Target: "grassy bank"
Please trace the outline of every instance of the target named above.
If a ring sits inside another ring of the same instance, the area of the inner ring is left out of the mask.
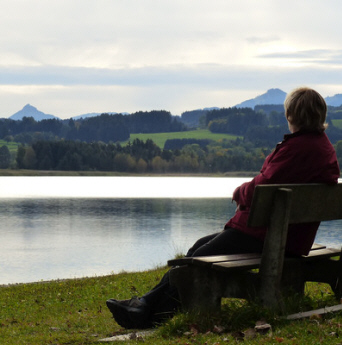
[[[242,171],[238,172],[216,173],[211,174],[207,173],[181,173],[173,173],[166,174],[154,173],[145,174],[131,173],[126,173],[106,171],[58,171],[38,170],[16,169],[0,169],[0,176],[152,176],[167,176],[200,177],[251,177],[255,176],[259,172]]]
[[[2,345],[17,344],[98,344],[100,339],[128,332],[115,323],[105,305],[105,300],[112,297],[122,299],[144,293],[156,284],[167,269],[161,268],[147,272],[131,273],[123,273],[109,276],[14,285],[0,287],[0,337]],[[340,332],[342,317],[340,313],[328,315],[322,317],[316,316],[306,320],[286,321],[256,305],[252,305],[240,300],[226,300],[222,313],[218,315],[203,316],[182,314],[177,315],[145,340],[145,344],[242,344],[341,344]],[[310,284],[307,289],[308,297],[287,303],[287,313],[316,308],[336,303],[326,285]],[[265,334],[254,332],[254,325],[261,320],[267,321],[272,328]],[[139,339],[115,343],[142,343]]]

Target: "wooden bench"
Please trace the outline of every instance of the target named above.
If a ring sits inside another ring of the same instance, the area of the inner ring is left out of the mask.
[[[233,255],[198,257],[176,259],[168,261],[168,265],[174,267],[170,271],[170,283],[178,288],[182,305],[185,310],[219,310],[222,297],[228,297],[254,299],[269,307],[279,307],[282,296],[288,293],[304,293],[305,282],[309,281],[324,282],[330,285],[337,299],[342,298],[342,260],[333,259],[341,254],[341,249],[335,249],[315,244],[312,248],[308,256],[296,257],[285,257],[285,250],[288,225],[301,223],[342,219],[342,185],[306,184],[288,185],[258,185],[255,189],[248,224],[253,227],[262,226],[268,226],[267,233],[262,254],[256,253]]]

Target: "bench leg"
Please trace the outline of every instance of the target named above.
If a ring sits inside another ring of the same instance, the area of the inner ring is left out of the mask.
[[[299,260],[289,260],[284,262],[283,272],[281,282],[281,288],[284,295],[287,292],[292,293],[290,294],[296,293],[300,295],[304,295],[305,289],[305,278],[303,272],[303,266]]]
[[[340,260],[335,260],[328,258],[327,259],[315,262],[307,262],[304,266],[304,278],[306,281],[310,281],[328,283],[331,287],[334,293],[337,300],[340,300],[342,296],[342,261],[340,256]]]
[[[334,286],[331,286],[333,291],[334,291],[336,299],[339,301],[341,300],[342,296],[342,254],[339,259],[337,265],[336,263],[337,269],[337,275]]]
[[[259,286],[258,274],[246,271],[244,272],[229,273],[224,271],[215,270],[208,268],[189,265],[174,268],[170,272],[170,283],[177,287],[181,303],[184,310],[191,310],[216,312],[220,310],[221,306],[221,297],[250,299],[254,299],[258,296]]]
[[[183,309],[187,311],[193,310],[202,311],[208,311],[215,312],[220,310],[221,300],[221,287],[214,283],[217,281],[213,278],[211,270],[192,266],[180,266],[170,270],[170,284],[177,287],[182,306]]]

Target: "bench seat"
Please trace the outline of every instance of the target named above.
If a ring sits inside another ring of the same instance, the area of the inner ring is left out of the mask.
[[[178,286],[181,301],[183,306],[187,309],[210,309],[215,310],[220,309],[220,297],[252,298],[258,298],[257,290],[259,277],[257,272],[251,271],[260,268],[262,256],[260,253],[247,253],[245,254],[211,256],[184,258],[169,260],[168,265],[178,269],[176,270],[171,270],[170,278],[172,284]],[[336,271],[341,264],[340,261],[331,259],[341,255],[341,250],[333,248],[327,248],[324,246],[315,244],[310,252],[307,256],[295,257],[285,257],[283,270],[282,285],[284,291],[286,289],[303,295],[304,291],[305,282],[312,281],[328,283],[331,287],[338,299],[342,297],[342,292],[337,280]],[[214,295],[219,291],[220,296]],[[203,291],[207,291],[203,297]]]

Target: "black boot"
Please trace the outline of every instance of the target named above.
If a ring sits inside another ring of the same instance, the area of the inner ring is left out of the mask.
[[[154,326],[151,320],[150,310],[148,306],[144,300],[136,297],[128,300],[120,300],[110,299],[106,301],[107,306],[113,315],[114,318],[118,324],[125,328],[130,329],[141,329],[150,328]]]

